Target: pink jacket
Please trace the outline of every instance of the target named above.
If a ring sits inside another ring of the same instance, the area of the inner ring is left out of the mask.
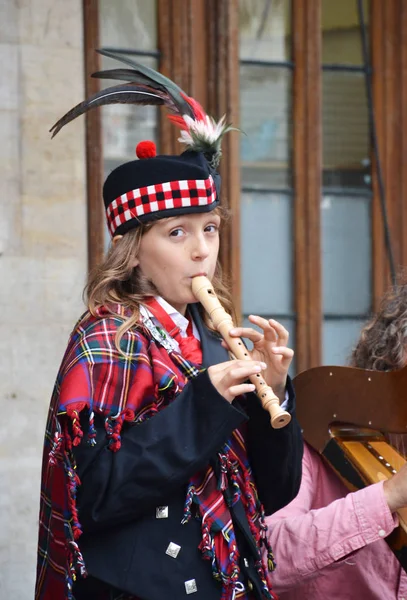
[[[335,598],[342,600],[407,600],[407,576],[400,566],[384,539],[397,525],[397,520],[390,512],[384,497],[382,482],[350,494],[343,484],[312,448],[305,443],[304,451],[302,483],[297,497],[288,505],[267,519],[269,527],[269,535],[278,567],[273,574],[273,590],[279,594],[280,600],[324,600]]]

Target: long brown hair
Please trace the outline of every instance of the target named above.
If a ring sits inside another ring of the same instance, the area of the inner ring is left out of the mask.
[[[134,259],[138,254],[142,237],[155,223],[142,224],[126,233],[120,241],[111,245],[103,262],[90,273],[84,292],[85,301],[91,313],[96,316],[99,308],[106,307],[112,314],[116,314],[114,306],[120,305],[130,315],[119,328],[116,337],[116,346],[120,352],[120,341],[126,331],[133,327],[137,327],[140,315],[140,306],[147,297],[159,294],[152,283],[142,275],[139,268],[134,266]],[[232,312],[233,308],[229,291],[225,284],[219,260],[218,260],[212,284],[219,299],[227,311]],[[221,217],[223,223],[228,217],[228,213],[225,209],[217,207],[213,212]],[[213,330],[213,325],[201,306],[199,306],[200,312],[207,326]]]
[[[384,296],[377,313],[362,330],[359,341],[352,353],[350,364],[354,367],[373,370],[386,371],[399,369],[406,365],[407,333],[407,284],[403,284],[392,287]]]

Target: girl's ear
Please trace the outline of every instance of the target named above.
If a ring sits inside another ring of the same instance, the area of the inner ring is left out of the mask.
[[[123,238],[123,235],[117,235],[112,238],[112,244],[115,245]],[[137,258],[135,258],[132,267],[135,268],[139,265],[139,259]]]
[[[112,244],[115,245],[116,245],[118,241],[122,239],[123,236],[121,235],[117,235],[112,238]]]

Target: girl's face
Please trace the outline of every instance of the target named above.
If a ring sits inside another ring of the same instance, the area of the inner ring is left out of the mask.
[[[156,223],[143,235],[135,265],[139,267],[143,275],[153,283],[160,295],[180,313],[185,314],[187,304],[197,302],[192,292],[191,283],[193,277],[197,275],[205,275],[211,280],[214,274],[219,250],[219,238],[220,216],[210,212],[206,213],[190,214],[160,220]]]

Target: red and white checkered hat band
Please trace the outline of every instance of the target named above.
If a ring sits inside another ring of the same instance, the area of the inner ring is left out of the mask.
[[[110,233],[114,235],[117,228],[129,221],[155,212],[174,209],[204,206],[209,205],[216,201],[216,188],[211,174],[207,180],[181,180],[152,185],[130,191],[120,196],[110,203],[106,210],[107,220]]]

